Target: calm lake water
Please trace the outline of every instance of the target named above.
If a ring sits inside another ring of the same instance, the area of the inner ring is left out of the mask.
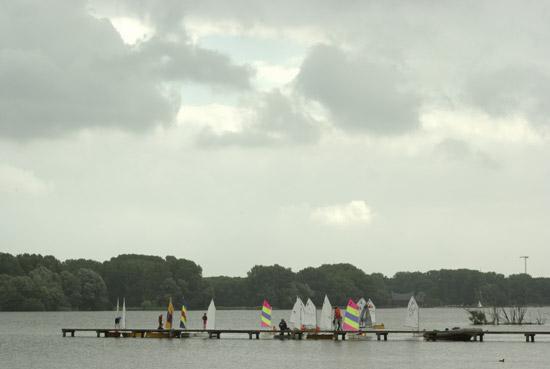
[[[550,337],[536,336],[536,343],[524,343],[524,336],[490,336],[485,338],[485,342],[427,342],[409,335],[390,335],[388,342],[372,340],[366,341],[311,341],[248,340],[247,336],[222,336],[221,340],[200,338],[180,339],[130,339],[96,338],[94,333],[84,336],[62,338],[60,327],[95,328],[113,326],[114,312],[60,312],[0,313],[0,368],[57,368],[170,368],[174,367],[205,368],[263,368],[298,367],[302,369],[336,368],[340,369],[355,368],[462,368],[550,368]],[[459,326],[468,326],[467,316],[463,309],[447,308],[437,309],[421,309],[421,328],[441,328]],[[257,328],[259,324],[259,311],[225,311],[217,311],[217,328]],[[161,312],[129,311],[127,319],[129,328],[156,328],[157,317]],[[404,321],[405,309],[377,309],[377,321],[385,323],[387,329],[401,329]],[[193,311],[189,314],[192,327],[200,328],[202,311]],[[550,325],[520,327],[501,326],[497,329],[550,330]],[[550,318],[550,308],[531,308],[533,318],[540,312]],[[289,311],[274,311],[274,322],[289,317]],[[498,362],[502,358],[506,359],[504,363]],[[174,315],[179,319],[179,312]]]

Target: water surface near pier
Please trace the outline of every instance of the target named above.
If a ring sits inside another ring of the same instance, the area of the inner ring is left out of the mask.
[[[60,327],[97,328],[108,328],[113,326],[114,312],[2,312],[0,316],[0,367],[13,369],[26,368],[62,369],[67,368],[170,368],[176,366],[195,368],[220,368],[229,369],[298,367],[302,369],[337,368],[441,368],[516,368],[529,369],[550,367],[550,337],[537,336],[534,344],[524,342],[524,336],[486,336],[484,343],[427,342],[409,335],[390,335],[387,342],[378,342],[375,338],[369,341],[309,341],[248,340],[246,335],[235,336],[225,335],[220,340],[199,338],[185,339],[130,339],[96,338],[94,331],[87,336],[80,333],[75,337],[61,338]],[[467,315],[463,309],[453,308],[421,309],[421,328],[441,328],[459,326],[468,326]],[[258,311],[241,311],[217,310],[217,327],[230,329],[245,328],[255,329],[259,326]],[[128,316],[128,328],[155,328],[158,315],[164,312],[144,311],[129,311]],[[402,329],[406,309],[377,309],[377,320],[385,323],[387,329]],[[518,330],[550,330],[549,324],[542,326],[511,327],[507,326],[491,327],[487,329]],[[189,315],[191,327],[200,328],[202,311],[191,311]],[[550,308],[531,308],[533,317],[543,314],[550,318]],[[289,316],[289,311],[274,311],[274,322]],[[174,317],[180,318],[177,311]],[[504,363],[498,361],[504,357]]]

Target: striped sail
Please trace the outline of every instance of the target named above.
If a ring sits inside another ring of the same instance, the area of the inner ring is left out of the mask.
[[[360,314],[358,305],[351,299],[349,299],[348,304],[346,308],[343,326],[343,330],[348,331],[359,331],[359,314]]]
[[[172,329],[173,318],[174,312],[174,307],[172,303],[172,298],[170,298],[169,303],[167,310],[166,321],[165,325],[165,329]]]
[[[269,303],[267,299],[264,299],[261,314],[261,327],[264,328],[269,328],[271,327],[272,317],[272,308]]]
[[[180,325],[179,323],[180,328],[185,329],[187,328],[188,316],[187,309],[185,301],[185,299],[182,299],[181,313],[180,320]]]

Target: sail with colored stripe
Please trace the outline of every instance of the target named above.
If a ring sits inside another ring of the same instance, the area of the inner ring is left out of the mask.
[[[187,328],[188,320],[188,316],[186,303],[184,298],[182,298],[181,312],[180,321],[180,325],[179,323],[180,328],[185,329]]]
[[[263,302],[262,309],[260,317],[261,321],[261,324],[260,324],[262,328],[271,328],[272,316],[272,308],[267,299],[266,298]]]
[[[305,307],[302,301],[298,296],[292,309],[290,319],[289,318],[290,327],[293,329],[301,329],[302,323],[303,325],[303,320],[305,311]]]
[[[317,315],[316,317],[317,311],[316,307],[314,304],[311,299],[308,298],[308,299],[305,306],[303,324],[305,328],[316,328],[317,326]]]
[[[172,329],[173,319],[174,311],[174,307],[172,303],[172,298],[170,297],[169,303],[168,305],[166,318],[165,329]]]
[[[343,329],[345,331],[359,331],[359,316],[360,314],[358,305],[351,299],[349,299],[346,309],[344,318]]]
[[[215,329],[216,323],[216,309],[213,298],[209,305],[207,312],[207,320],[206,329],[209,330]]]
[[[329,300],[327,295],[325,295],[324,300],[321,311],[319,325],[321,330],[332,330],[333,326],[333,311],[332,306]]]

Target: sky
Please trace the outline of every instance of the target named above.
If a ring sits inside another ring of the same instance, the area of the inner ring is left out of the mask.
[[[523,272],[522,255],[529,255],[528,272],[534,276],[550,276],[550,102],[550,3],[545,1],[386,1],[140,0],[7,0],[0,2],[0,252],[51,254],[61,259],[82,258],[105,260],[124,252],[188,258],[203,266],[204,275],[244,276],[253,265],[281,264],[294,270],[329,263],[350,262],[369,273],[464,268],[510,274]]]

